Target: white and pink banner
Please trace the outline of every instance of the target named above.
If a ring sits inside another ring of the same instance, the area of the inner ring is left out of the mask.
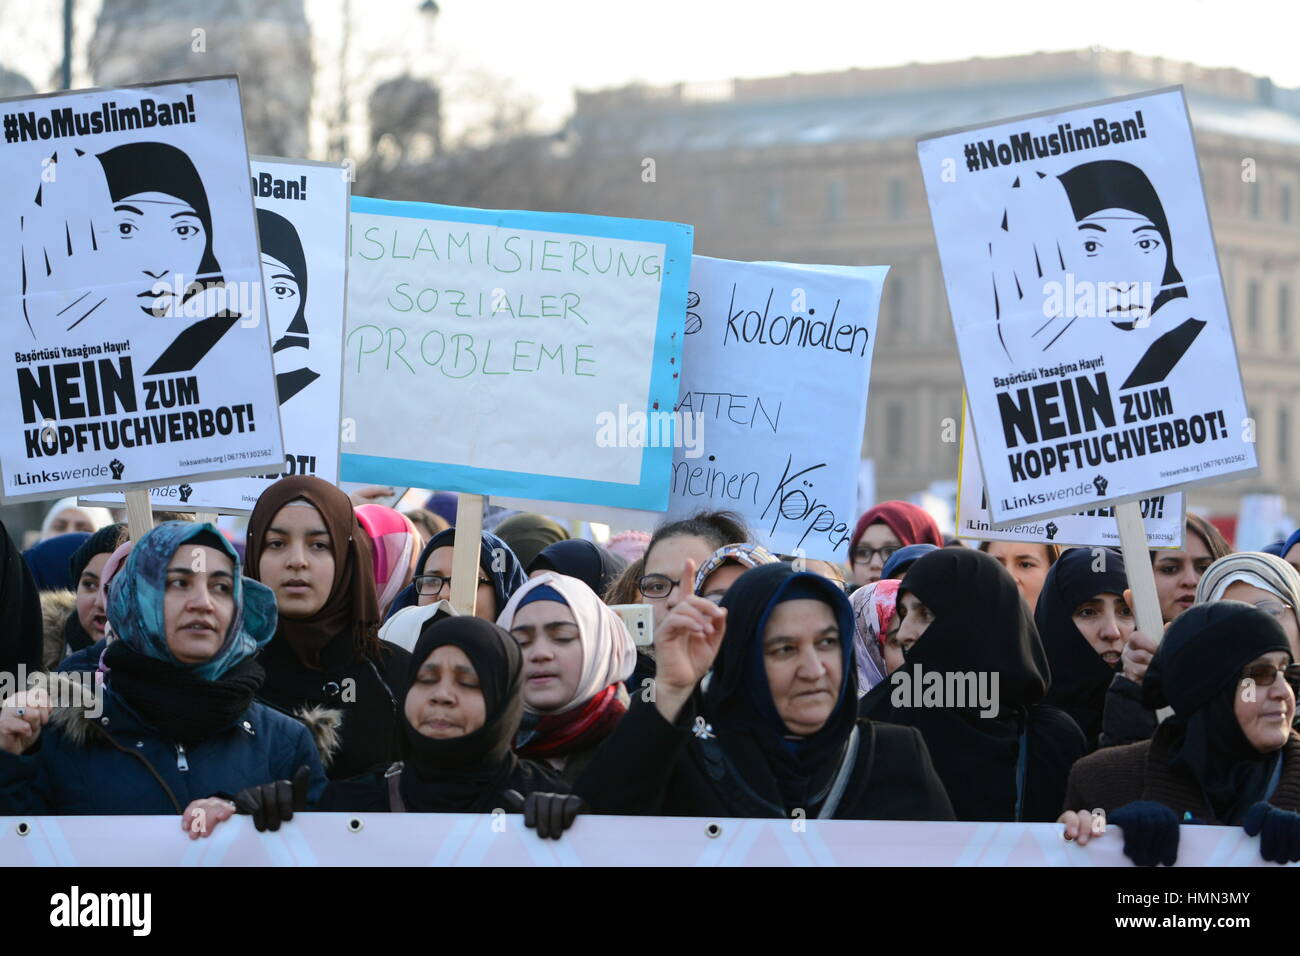
[[[205,839],[189,840],[176,817],[0,817],[0,865],[9,866],[736,866],[1129,866],[1118,827],[1083,848],[1064,840],[1058,824],[879,822],[581,816],[560,841],[542,840],[523,826],[521,815],[301,813],[275,833],[257,834],[249,817],[234,817]],[[1185,826],[1181,832],[1178,866],[1270,866],[1259,857],[1258,841],[1237,828]]]

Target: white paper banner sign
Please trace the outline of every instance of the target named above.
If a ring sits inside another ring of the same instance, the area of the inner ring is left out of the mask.
[[[261,253],[261,262],[286,454],[276,471],[265,475],[200,482],[187,482],[150,489],[153,506],[167,510],[193,510],[237,514],[250,512],[262,491],[281,476],[304,474],[337,483],[340,429],[342,343],[346,294],[346,244],[350,181],[343,165],[256,157],[250,163]],[[120,506],[122,496],[83,496],[83,501]]]
[[[623,507],[662,509],[667,505],[671,450],[654,444],[600,441],[599,424],[608,416],[645,419],[675,400],[693,228],[683,224],[556,213],[483,210],[355,197],[352,202],[341,478],[352,481]]]
[[[0,858],[8,867],[53,866],[821,866],[1132,866],[1123,853],[1123,835],[1117,827],[1082,848],[1063,839],[1059,824],[882,822],[581,816],[559,841],[543,840],[524,827],[521,815],[303,813],[273,833],[257,833],[249,817],[237,816],[218,825],[210,836],[192,841],[178,827],[176,817],[0,817]],[[1237,827],[1181,827],[1177,866],[1276,866],[1259,858],[1259,842]]]
[[[1056,515],[1253,473],[1257,468],[1255,448],[1187,110],[1179,88],[1054,111],[922,139],[918,146],[992,516],[997,523]]]
[[[976,540],[1051,543],[1064,546],[1098,546],[1120,548],[1120,539],[1113,507],[1103,506],[1080,512],[1046,518],[1027,519],[1000,526],[995,525],[988,508],[975,444],[971,437],[968,407],[964,417],[959,464],[960,475],[957,509],[957,537]],[[1172,492],[1142,499],[1140,503],[1148,547],[1155,549],[1173,549],[1182,547],[1185,526],[1184,495]]]
[[[0,151],[0,289],[0,343],[12,369],[0,372],[0,450],[6,499],[49,498],[75,491],[118,491],[198,478],[279,470],[284,460],[238,83],[234,76],[127,88],[54,94],[0,102],[5,135]]]
[[[674,449],[670,518],[705,510],[729,509],[743,516],[764,545],[776,552],[845,563],[856,512],[859,463],[880,297],[888,267],[842,267],[740,262],[693,256],[676,425],[684,439]]]

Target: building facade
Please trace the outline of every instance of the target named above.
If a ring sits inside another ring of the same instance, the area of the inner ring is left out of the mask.
[[[955,480],[958,454],[952,424],[960,424],[961,375],[937,251],[915,153],[918,135],[1178,84],[1185,88],[1253,421],[1242,423],[1258,440],[1260,475],[1198,490],[1189,503],[1213,514],[1234,515],[1240,495],[1251,492],[1283,493],[1293,514],[1300,513],[1300,371],[1300,331],[1295,313],[1300,289],[1300,94],[1237,70],[1215,69],[1115,52],[1092,50],[730,82],[722,87],[630,88],[579,94],[571,131],[582,149],[602,159],[583,204],[601,212],[694,222],[697,252],[730,258],[865,265],[888,264],[862,455],[874,459],[878,498],[907,497],[936,481]]]

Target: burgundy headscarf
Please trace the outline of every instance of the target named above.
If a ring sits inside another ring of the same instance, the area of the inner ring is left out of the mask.
[[[883,522],[893,531],[902,546],[927,542],[941,548],[945,545],[935,520],[922,508],[904,501],[895,500],[884,502],[868,510],[858,519],[850,544],[850,555],[865,531],[872,523]]]
[[[289,476],[276,481],[261,494],[249,519],[246,555],[246,575],[260,581],[260,558],[271,522],[284,506],[295,500],[304,499],[319,512],[329,533],[334,560],[334,574],[330,595],[320,610],[306,619],[293,619],[280,616],[275,638],[287,640],[301,663],[309,668],[319,668],[321,651],[351,627],[358,651],[373,657],[379,652],[377,634],[380,621],[370,539],[359,524],[348,496],[336,486],[314,476]]]

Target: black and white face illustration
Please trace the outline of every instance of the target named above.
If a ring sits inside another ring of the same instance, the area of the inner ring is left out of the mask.
[[[279,400],[283,404],[320,376],[308,367],[310,359],[310,340],[306,314],[308,271],[301,240],[293,224],[283,216],[259,207],[257,215],[265,296],[276,368]]]
[[[183,301],[204,288],[221,282],[220,268],[213,254],[212,220],[205,187],[188,155],[175,147],[161,143],[133,143],[114,148],[98,156],[106,177],[113,204],[110,251],[121,277],[136,287],[134,293],[140,309],[148,316],[174,315]]]
[[[302,295],[299,281],[289,265],[264,252],[261,259],[266,285],[266,301],[272,341],[278,341],[287,334],[301,307]]]
[[[113,238],[119,243],[117,255],[126,275],[139,284],[140,291],[136,293],[142,311],[151,316],[169,314],[179,302],[174,301],[177,285],[183,290],[198,275],[204,252],[207,230],[197,211],[184,199],[155,191],[126,196],[114,204]],[[174,280],[175,275],[181,277],[179,283]]]
[[[1187,295],[1173,260],[1171,235],[1162,202],[1146,175],[1134,165],[1114,160],[1086,163],[1060,176],[1076,220],[1076,232],[1063,257],[1073,272],[1076,285],[1088,283],[1095,292],[1098,317],[1107,318],[1121,330],[1145,327],[1156,311],[1170,299]]]

